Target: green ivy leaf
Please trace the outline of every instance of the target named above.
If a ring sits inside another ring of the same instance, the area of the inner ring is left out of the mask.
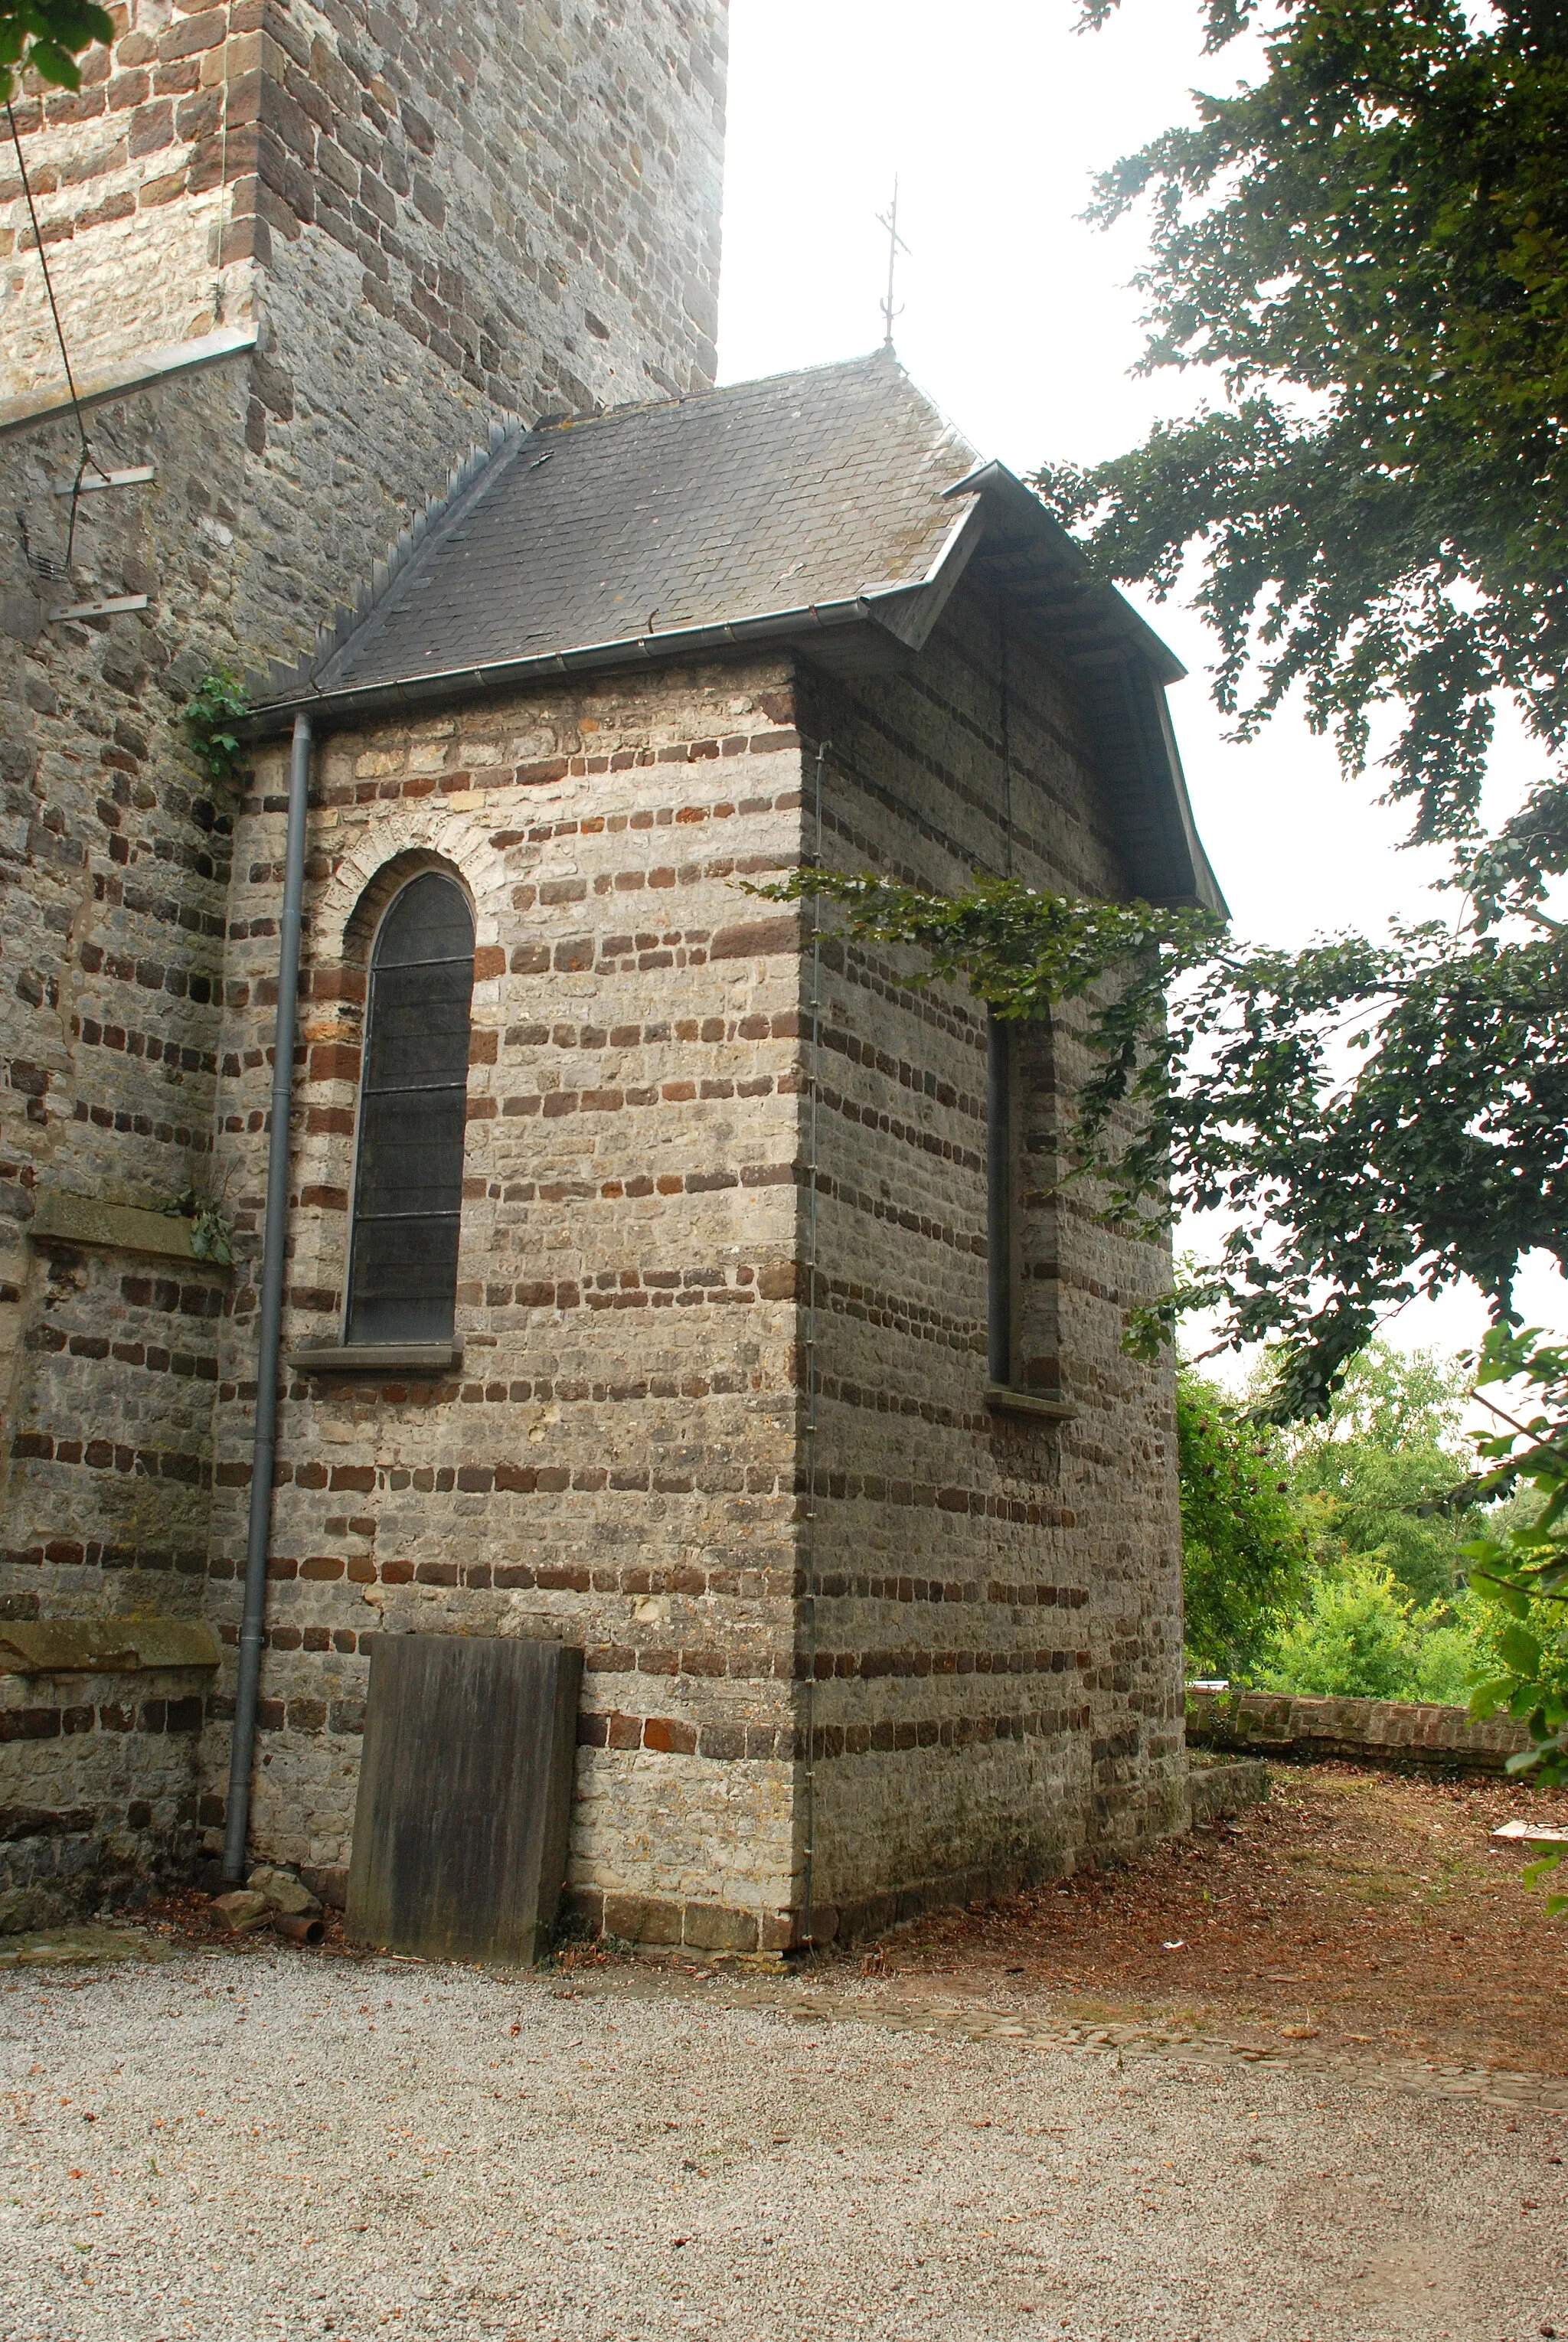
[[[227,782],[242,771],[240,738],[233,726],[249,711],[249,701],[238,679],[225,670],[215,670],[208,675],[185,706],[183,720],[199,761],[214,781]]]

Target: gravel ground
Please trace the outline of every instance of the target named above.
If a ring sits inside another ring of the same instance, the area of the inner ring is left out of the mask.
[[[1124,2342],[1366,2342],[1380,2337],[1510,2342],[1568,2328],[1568,2256],[1560,2115],[1404,2096],[1370,2077],[1062,2054],[1019,2042],[899,2034],[870,2023],[801,2023],[797,1987],[744,2010],[635,1976],[582,1995],[551,1980],[258,1949],[85,1971],[14,1970],[0,1982],[0,2084],[11,2110],[0,2214],[0,2331],[8,2342],[259,2342],[273,2336],[514,2337],[514,2342],[1001,2342],[1029,2335]]]

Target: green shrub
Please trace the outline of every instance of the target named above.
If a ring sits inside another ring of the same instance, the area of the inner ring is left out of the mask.
[[[1309,1549],[1283,1462],[1278,1434],[1255,1423],[1217,1387],[1187,1369],[1179,1377],[1177,1397],[1178,1462],[1183,1535],[1186,1653],[1188,1676],[1243,1676],[1251,1670],[1304,1596]]]
[[[1483,1670],[1483,1656],[1477,1638],[1473,1603],[1466,1596],[1454,1605],[1433,1604],[1418,1609],[1403,1592],[1392,1566],[1376,1556],[1358,1556],[1317,1578],[1300,1614],[1277,1636],[1258,1678],[1263,1688],[1308,1695],[1434,1701],[1461,1706]]]

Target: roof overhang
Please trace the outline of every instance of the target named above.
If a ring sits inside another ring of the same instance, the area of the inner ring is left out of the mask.
[[[1187,672],[1166,644],[1117,590],[1096,574],[1081,546],[1023,482],[999,463],[987,463],[945,493],[974,499],[968,507],[980,533],[974,549],[977,575],[1004,596],[1010,612],[1038,626],[1053,657],[1073,672],[1093,710],[1100,773],[1132,893],[1154,903],[1198,905],[1227,916],[1227,908],[1196,830],[1164,692]]]
[[[821,667],[848,676],[898,671],[916,659],[972,562],[1023,617],[1037,621],[1051,652],[1079,679],[1094,709],[1101,772],[1133,893],[1153,901],[1198,903],[1223,914],[1226,907],[1196,833],[1164,692],[1186,671],[1160,637],[1116,590],[1096,575],[1081,548],[1021,480],[997,462],[979,466],[944,493],[962,504],[922,578],[865,586],[854,596],[545,651],[484,665],[444,668],[349,688],[321,687],[313,678],[361,615],[345,616],[315,660],[273,671],[274,692],[235,727],[242,738],[256,741],[282,734],[300,712],[326,726],[537,685],[566,675],[656,666],[769,645],[801,650]]]
[[[495,693],[569,673],[663,665],[768,641],[808,645],[822,662],[864,672],[905,662],[912,648],[893,620],[895,599],[922,592],[918,586],[869,588],[853,598],[741,617],[732,621],[663,630],[478,666],[440,669],[392,681],[343,689],[318,688],[295,682],[285,694],[255,706],[235,727],[241,738],[262,739],[286,731],[295,715],[305,712],[323,721],[348,721],[362,714],[425,706],[437,701]],[[869,638],[857,651],[844,638],[870,626],[886,636],[885,646]]]

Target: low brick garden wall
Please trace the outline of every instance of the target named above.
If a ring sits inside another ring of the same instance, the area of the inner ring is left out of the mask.
[[[1227,1693],[1188,1690],[1187,1738],[1190,1746],[1299,1762],[1329,1759],[1444,1772],[1504,1774],[1509,1756],[1531,1745],[1524,1726],[1504,1716],[1479,1723],[1463,1707],[1345,1697],[1315,1697],[1256,1692]]]

